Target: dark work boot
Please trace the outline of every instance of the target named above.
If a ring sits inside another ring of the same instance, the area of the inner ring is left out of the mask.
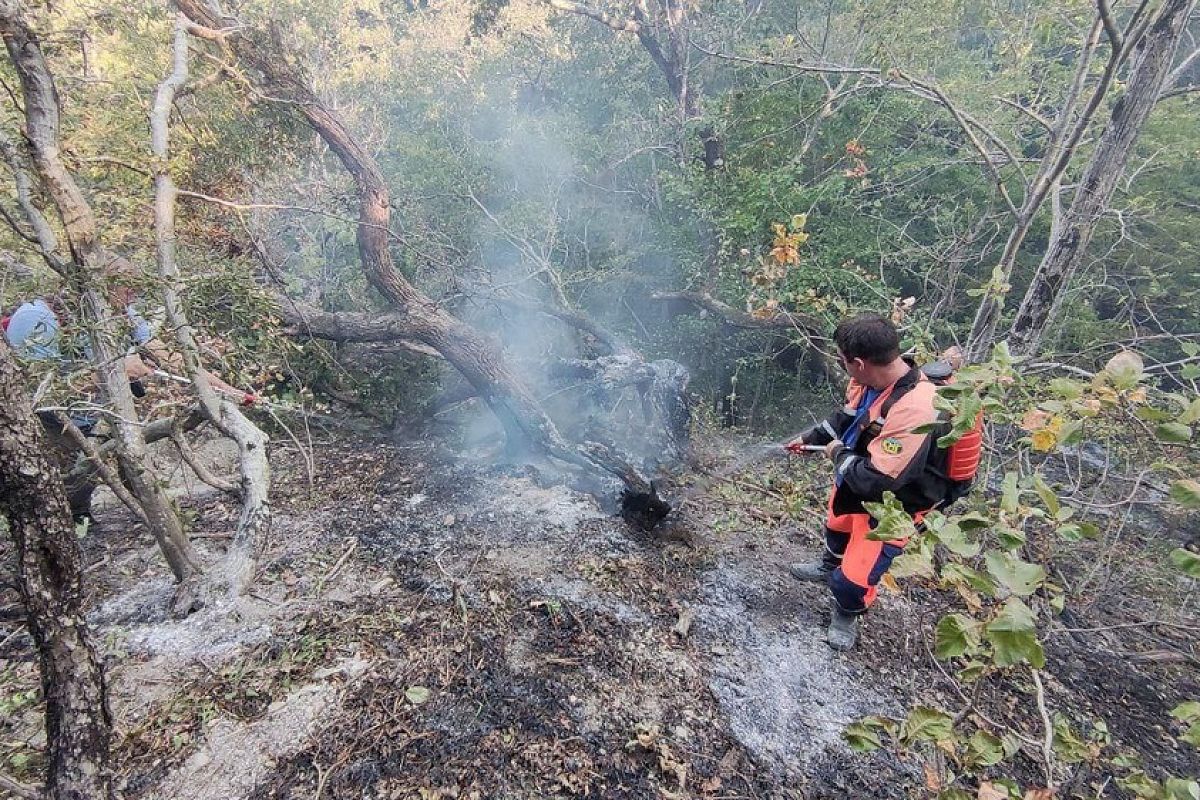
[[[809,582],[826,583],[830,575],[838,565],[824,559],[815,561],[791,563],[788,568],[789,573],[797,580]]]
[[[842,610],[835,602],[832,607],[832,614],[830,624],[827,633],[827,642],[832,649],[839,651],[844,651],[852,649],[856,643],[858,634],[858,615],[848,614]]]

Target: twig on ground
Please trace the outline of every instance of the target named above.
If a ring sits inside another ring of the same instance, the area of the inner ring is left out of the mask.
[[[39,787],[32,786],[20,783],[1,774],[0,775],[0,789],[3,789],[17,797],[27,800],[40,800],[43,796]]]
[[[340,571],[347,561],[357,548],[358,544],[358,539],[356,538],[351,540],[349,545],[330,570],[318,581],[315,594],[319,597],[327,583]]]
[[[1032,668],[1031,673],[1036,689],[1036,697],[1038,709],[1043,723],[1044,733],[1044,738],[1041,745],[1047,787],[1052,788],[1054,784],[1054,764],[1053,741],[1054,735],[1053,724],[1047,709],[1044,688],[1040,675],[1040,670]]]

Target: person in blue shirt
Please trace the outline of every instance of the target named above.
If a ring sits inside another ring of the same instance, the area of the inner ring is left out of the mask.
[[[15,351],[24,358],[33,361],[51,361],[66,369],[83,368],[90,359],[91,351],[85,337],[64,329],[64,306],[59,294],[22,303],[3,322],[4,334]],[[109,295],[115,308],[124,308],[130,347],[122,365],[135,395],[140,397],[145,395],[141,380],[154,374],[155,370],[141,357],[143,352],[156,366],[177,369],[180,360],[155,338],[152,325],[138,312],[133,291],[119,284]],[[63,473],[72,510],[77,519],[90,516],[91,497],[98,483],[94,472],[79,481],[69,477],[82,455],[73,440],[65,434],[60,418],[53,412],[39,411],[39,415]],[[251,405],[258,401],[256,395],[235,388],[211,373],[206,373],[212,388],[236,398],[244,405]],[[86,435],[94,435],[99,421],[98,415],[89,411],[71,411],[68,419]]]

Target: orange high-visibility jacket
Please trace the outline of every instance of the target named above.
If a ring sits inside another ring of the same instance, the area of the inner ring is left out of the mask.
[[[836,459],[835,470],[842,480],[834,496],[831,510],[836,514],[864,513],[862,502],[879,502],[886,491],[892,491],[908,512],[914,513],[935,507],[947,499],[951,483],[944,474],[945,451],[935,445],[947,426],[943,423],[931,432],[915,432],[917,428],[939,422],[939,416],[933,405],[937,387],[915,367],[876,398],[862,424],[862,430],[854,447],[845,449]],[[846,395],[846,405],[821,423],[803,434],[805,443],[823,444],[843,437],[854,419],[866,388],[851,379]]]

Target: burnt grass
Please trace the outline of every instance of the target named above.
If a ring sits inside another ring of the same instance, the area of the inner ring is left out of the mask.
[[[891,798],[934,796],[928,763],[954,769],[953,761],[931,751],[855,754],[837,740],[840,727],[869,712],[897,717],[918,703],[957,711],[971,704],[964,723],[1039,738],[1042,726],[1026,670],[1001,671],[968,685],[930,652],[933,625],[963,602],[953,592],[913,579],[886,593],[865,623],[859,649],[836,657],[820,641],[826,619],[824,589],[796,584],[782,572],[787,562],[816,549],[825,475],[813,462],[763,464],[723,473],[744,442],[716,439],[696,448],[696,473],[677,477],[662,493],[679,506],[667,524],[647,534],[559,487],[551,471],[488,464],[419,442],[395,442],[339,433],[314,450],[313,489],[297,454],[276,450],[275,531],[255,586],[276,605],[304,599],[295,614],[279,614],[268,639],[217,665],[198,664],[179,675],[169,697],[120,730],[114,754],[124,797],[143,797],[202,746],[215,718],[253,723],[323,670],[352,656],[369,666],[344,684],[312,735],[277,762],[247,796],[257,800],[301,798]],[[1196,750],[1178,740],[1170,709],[1200,696],[1194,621],[1178,620],[1171,604],[1188,588],[1160,568],[1164,531],[1137,529],[1102,553],[1094,541],[1054,555],[1071,586],[1102,556],[1121,566],[1110,578],[1087,587],[1046,630],[1046,703],[1084,738],[1107,736],[1059,788],[1060,797],[1128,797],[1113,781],[1112,755],[1131,753],[1152,776],[1200,774]],[[127,526],[105,518],[83,541],[88,564],[129,564]],[[194,531],[219,533],[232,527],[237,505],[211,493],[188,501]],[[89,594],[95,604],[157,569],[135,566],[89,571]],[[1036,787],[1046,783],[1037,747],[1028,744],[993,774]],[[0,655],[28,683],[36,680],[28,637],[16,637]]]

